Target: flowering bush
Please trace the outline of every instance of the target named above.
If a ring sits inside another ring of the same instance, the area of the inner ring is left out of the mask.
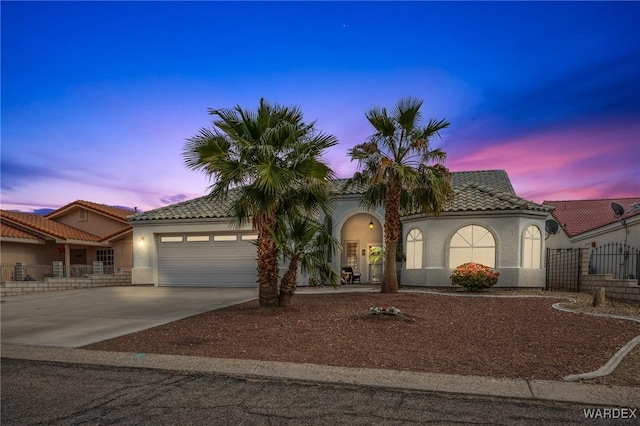
[[[496,284],[498,279],[499,273],[487,266],[473,262],[469,262],[456,267],[451,275],[452,285],[460,285],[471,291],[477,291],[489,288]]]

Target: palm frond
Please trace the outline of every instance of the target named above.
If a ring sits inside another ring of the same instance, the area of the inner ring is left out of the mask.
[[[429,139],[435,136],[441,137],[440,136],[439,132],[449,127],[450,123],[445,119],[438,120],[430,119],[429,122],[423,131],[423,138]]]
[[[422,101],[412,97],[406,97],[401,99],[393,109],[392,114],[393,119],[397,122],[397,124],[405,133],[413,131],[418,125],[421,119],[420,109],[424,101]]]

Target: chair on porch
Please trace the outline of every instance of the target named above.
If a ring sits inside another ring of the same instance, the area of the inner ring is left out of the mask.
[[[346,280],[348,284],[352,284],[356,282],[361,283],[361,273],[356,271],[355,273],[353,269],[353,268],[349,266],[345,266],[347,267],[342,267],[341,269],[342,274],[347,276],[347,280]]]
[[[358,271],[354,271],[352,274],[352,281],[351,279],[352,284],[356,282],[361,283],[361,273]]]

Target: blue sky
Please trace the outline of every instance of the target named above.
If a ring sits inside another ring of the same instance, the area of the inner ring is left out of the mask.
[[[256,107],[261,96],[273,103],[300,106],[308,121],[317,120],[317,127],[338,137],[340,144],[326,154],[339,177],[352,175],[355,165],[345,156],[348,149],[372,133],[363,113],[374,106],[391,106],[406,95],[424,99],[424,118],[447,118],[452,124],[436,143],[448,153],[447,166],[452,170],[506,169],[519,196],[536,201],[640,196],[640,34],[640,2],[236,2],[2,2],[1,127],[1,208],[27,210],[58,207],[77,199],[147,210],[205,194],[210,183],[202,174],[185,168],[181,153],[185,140],[212,123],[207,108]]]

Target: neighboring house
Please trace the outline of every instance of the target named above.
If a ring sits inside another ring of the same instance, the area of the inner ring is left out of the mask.
[[[105,274],[130,270],[133,263],[132,246],[132,228],[126,218],[134,211],[79,200],[71,203],[44,216],[28,213],[0,210],[1,231],[0,236],[0,249],[2,256],[3,281],[10,281],[14,265],[19,262],[27,266],[27,273],[38,279],[51,274],[51,266],[55,260],[63,263],[66,276],[83,275],[96,260],[102,262]]]
[[[553,250],[548,254],[554,256],[554,260],[548,259],[549,263],[556,266],[549,269],[554,275],[559,277],[564,275],[563,271],[571,270],[571,265],[577,263],[585,256],[589,256],[588,268],[584,270],[590,274],[609,274],[615,279],[637,279],[640,275],[640,197],[627,198],[563,201],[544,201],[544,204],[554,208],[547,226],[547,247]]]
[[[561,201],[544,201],[543,204],[554,208],[549,219],[553,219],[558,224],[556,233],[549,235],[546,244],[548,248],[569,248],[596,247],[611,243],[623,243],[640,248],[640,197],[610,199]],[[624,213],[619,217],[612,207],[612,203],[616,203],[624,209]]]
[[[545,220],[552,208],[525,200],[516,195],[505,171],[498,170],[453,173],[452,181],[456,199],[440,216],[412,215],[403,218],[403,252],[400,266],[402,286],[449,286],[451,270],[464,262],[473,261],[494,267],[500,272],[499,287],[545,287],[545,273],[543,261]],[[133,226],[134,252],[133,284],[153,284],[157,286],[256,286],[256,234],[250,227],[236,228],[225,214],[225,205],[213,202],[206,196],[132,216],[128,219]],[[360,190],[342,191],[343,179],[335,182],[337,205],[330,218],[322,217],[318,219],[331,223],[334,235],[341,243],[342,251],[327,254],[336,272],[346,265],[361,273],[361,282],[377,282],[382,274],[381,266],[373,263],[369,253],[383,245],[382,225],[384,213],[381,208],[371,212],[359,206]],[[307,284],[303,278],[299,284]]]

